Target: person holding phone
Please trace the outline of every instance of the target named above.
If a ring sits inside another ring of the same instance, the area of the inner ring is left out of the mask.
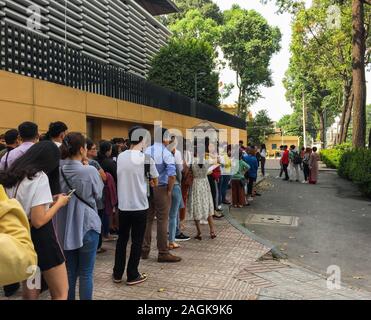
[[[71,198],[67,206],[61,209],[56,218],[57,230],[58,237],[66,256],[69,285],[68,300],[75,300],[77,279],[79,278],[80,300],[92,300],[93,296],[93,276],[99,238],[101,231],[101,221],[98,215],[97,202],[102,197],[104,184],[98,172],[94,167],[83,165],[83,160],[87,157],[86,138],[80,133],[69,133],[63,142],[61,149],[62,153],[63,165],[60,170],[61,175],[60,179],[61,191],[65,193],[70,192]]]
[[[54,180],[59,177],[59,172],[60,152],[57,146],[53,142],[45,141],[34,145],[6,171],[0,173],[0,183],[5,187],[9,198],[14,198],[19,201],[26,213],[31,225],[31,236],[38,258],[38,265],[49,288],[50,293],[53,300],[67,300],[68,285],[65,259],[57,240],[52,220],[57,214],[59,210],[67,205],[70,199],[66,194],[58,195],[53,198],[52,194],[56,187]],[[23,298],[27,300],[33,300],[38,299],[40,292],[39,288],[35,289],[29,288],[25,281],[23,284]]]

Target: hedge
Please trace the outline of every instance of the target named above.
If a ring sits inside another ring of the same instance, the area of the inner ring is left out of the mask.
[[[321,150],[320,154],[321,156],[321,160],[325,163],[328,168],[338,169],[340,165],[340,161],[343,154],[347,151],[351,150],[351,145],[349,144],[341,144],[332,149]]]
[[[357,150],[345,151],[342,156],[339,164],[339,168],[338,172],[341,177],[348,179],[352,181],[359,186],[360,190],[367,196],[371,197],[371,149],[355,149]]]

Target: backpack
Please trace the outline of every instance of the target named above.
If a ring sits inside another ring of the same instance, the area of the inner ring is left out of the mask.
[[[145,154],[145,158],[144,169],[145,175],[147,182],[147,196],[149,200],[152,200],[153,196],[153,189],[150,184],[151,177],[150,173],[151,157],[150,155]]]
[[[298,152],[294,152],[294,159],[293,161],[295,165],[300,165],[302,163],[302,159],[299,153]]]

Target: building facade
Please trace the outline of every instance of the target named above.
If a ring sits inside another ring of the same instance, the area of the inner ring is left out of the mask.
[[[105,63],[112,63],[132,73],[145,77],[149,69],[149,64],[152,58],[167,41],[172,33],[156,19],[155,15],[167,13],[176,12],[176,7],[166,0],[157,1],[141,0],[28,0],[0,0],[0,18],[2,23],[6,22],[25,28],[31,28],[47,38],[63,44],[66,43],[70,47],[80,51],[84,54]],[[152,3],[158,2],[157,6]]]
[[[152,131],[155,121],[162,121],[165,127],[179,130],[184,136],[187,130],[207,121],[219,129],[227,129],[229,142],[238,133],[237,139],[246,140],[246,124],[243,120],[224,112],[213,106],[206,105],[167,89],[160,87],[145,80],[151,57],[165,44],[170,32],[156,20],[155,15],[174,12],[177,8],[168,0],[57,0],[53,1],[41,0],[0,0],[0,67],[0,132],[13,128],[23,121],[33,121],[39,124],[40,132],[45,132],[50,122],[63,121],[67,123],[71,131],[80,131],[97,141],[101,139],[110,139],[114,137],[126,137],[130,128],[134,125],[142,125]]]
[[[296,136],[291,136],[283,135],[283,134],[280,129],[277,129],[275,134],[269,136],[266,142],[265,142],[269,158],[276,158],[279,156],[280,152],[280,147],[284,145],[286,145],[289,147],[294,144],[297,147],[301,146],[300,145],[300,137]]]

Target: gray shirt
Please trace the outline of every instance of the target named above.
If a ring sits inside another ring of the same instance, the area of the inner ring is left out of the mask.
[[[98,172],[93,166],[84,166],[80,161],[66,160],[61,163],[62,169],[69,182],[78,195],[87,202],[90,206],[86,204],[73,195],[68,205],[60,210],[56,216],[56,225],[58,238],[63,249],[66,250],[75,250],[83,247],[83,240],[85,235],[88,231],[93,230],[100,234],[101,232],[101,221],[98,215],[97,202],[102,196],[104,185]],[[60,181],[62,193],[68,193],[70,190],[61,173]]]

